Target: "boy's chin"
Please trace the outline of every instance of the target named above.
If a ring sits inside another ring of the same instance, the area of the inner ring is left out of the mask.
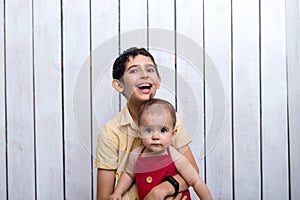
[[[143,103],[153,98],[155,96],[152,94],[146,94],[148,95],[143,94],[145,95],[132,96],[130,99],[131,102],[134,102],[139,103],[137,102]]]

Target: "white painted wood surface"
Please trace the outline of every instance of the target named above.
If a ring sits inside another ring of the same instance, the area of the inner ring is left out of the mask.
[[[175,24],[174,5],[174,1],[170,0],[163,1],[157,0],[148,1],[149,15],[149,48],[156,61],[161,78],[161,87],[157,92],[156,97],[165,99],[169,101],[176,107],[176,99],[174,94],[176,94],[175,87],[175,45],[174,43],[175,39],[172,33],[175,29],[174,24]],[[160,31],[156,29],[164,29],[169,31],[164,31],[160,32]]]
[[[224,96],[223,98],[220,94],[220,102],[223,101],[225,108],[225,117],[223,122],[223,126],[220,133],[210,132],[210,129],[214,129],[211,124],[213,117],[218,116],[221,110],[213,110],[216,105],[214,97],[210,95],[208,90],[205,97],[206,101],[206,116],[207,137],[210,137],[210,134],[220,135],[216,141],[212,140],[207,140],[206,147],[208,151],[206,171],[207,184],[211,188],[214,199],[230,199],[233,197],[232,156],[232,135],[231,131],[232,127],[231,110],[231,92],[232,88],[231,81],[231,20],[231,8],[230,1],[224,1],[210,0],[204,2],[204,48],[209,57],[211,58],[214,64],[213,66],[205,62],[205,79],[208,87],[212,87],[213,81],[216,77],[217,74],[211,72],[211,68],[215,68],[220,77],[223,84]]]
[[[36,181],[37,199],[61,199],[64,197],[63,168],[63,136],[62,131],[62,91],[61,54],[60,1],[53,1],[49,2],[43,1],[34,1],[33,9],[34,13],[34,51],[35,105],[36,149]],[[51,183],[51,188],[43,182]]]
[[[28,0],[22,1],[14,0],[5,3],[6,19],[5,27],[6,29],[6,73],[7,80],[6,84],[7,92],[7,146],[7,152],[8,156],[7,160],[8,174],[8,181],[7,185],[9,193],[7,198],[12,199],[34,199],[36,190],[35,179],[35,140],[34,113],[33,61],[32,24],[32,2]]]
[[[261,87],[262,127],[262,176],[263,182],[262,187],[263,199],[289,199],[288,182],[288,142],[287,134],[281,134],[283,133],[287,133],[287,95],[286,86],[287,82],[286,77],[287,73],[286,60],[286,48],[285,44],[286,38],[285,28],[286,26],[284,18],[286,10],[282,9],[286,4],[282,1],[277,0],[275,1],[262,1],[261,4]],[[270,4],[272,4],[272,9],[270,9]]]
[[[119,9],[117,1],[93,0],[91,3],[91,14],[92,25],[91,30],[92,40],[92,48],[93,52],[92,57],[92,77],[93,79],[92,84],[93,92],[92,99],[93,129],[92,133],[93,139],[93,147],[91,151],[93,154],[93,158],[95,158],[96,152],[95,153],[98,135],[101,127],[119,111],[119,95],[115,92],[111,86],[112,78],[112,65],[115,58],[119,53],[119,30],[118,24],[119,20],[118,9]],[[93,168],[93,196],[96,200],[97,182],[97,169]]]
[[[91,98],[90,90],[91,85],[90,64],[89,58],[90,52],[90,5],[89,1],[71,0],[69,1],[63,1],[63,66],[64,70],[63,74],[64,96],[64,115],[65,165],[65,196],[69,199],[92,199],[92,159],[90,150],[91,146]],[[80,91],[80,95],[75,97],[73,96],[75,87]],[[87,64],[84,64],[87,59]]]
[[[6,117],[5,98],[5,63],[4,54],[5,50],[4,41],[5,36],[4,31],[4,26],[0,26],[0,97],[1,95],[0,102],[0,199],[6,199],[6,134],[5,121]],[[1,4],[0,6],[1,14],[4,10],[4,4]],[[4,18],[0,18],[0,24],[4,24]]]
[[[177,98],[178,112],[185,126],[191,135],[193,140],[190,146],[194,154],[195,159],[198,165],[201,177],[205,180],[205,170],[204,127],[204,101],[203,97],[204,93],[203,60],[204,53],[203,44],[203,1],[185,1],[181,0],[176,2],[176,27],[177,33],[176,37],[177,45],[177,79],[176,83],[177,87]],[[193,199],[197,197],[193,190],[190,189],[191,194]],[[189,25],[193,23],[193,27]]]
[[[147,22],[148,24],[147,8],[148,4],[147,5],[147,0],[129,0],[127,1],[120,1],[120,38],[120,53],[129,48],[134,47],[143,47],[148,48]],[[126,105],[127,101],[122,94],[121,97],[120,107],[122,108]],[[146,31],[138,31],[136,32],[132,30],[138,30],[143,29]]]
[[[299,124],[300,41],[299,37],[300,7],[298,2],[291,0],[240,1],[194,0],[184,1],[160,0],[98,1],[29,1],[12,0],[1,3],[0,55],[0,199],[96,199],[97,171],[93,166],[97,138],[100,128],[124,106],[124,101],[119,102],[119,96],[111,87],[111,65],[118,54],[130,46],[148,46],[158,63],[163,85],[156,96],[170,101],[176,105],[184,123],[194,139],[191,146],[201,171],[215,199],[299,199],[300,165],[298,153],[300,149]],[[223,125],[221,132],[215,124],[216,120]],[[201,48],[205,48],[206,56],[203,61]],[[215,91],[220,82],[223,90]],[[208,155],[204,158],[205,150]]]
[[[300,67],[299,69],[300,61],[300,5],[298,1],[286,0],[286,15],[287,17],[286,21],[287,33],[286,37],[287,45],[287,50],[288,90],[288,106],[289,132],[290,156],[290,175],[291,199],[295,199],[299,198],[300,194],[299,188],[300,182],[300,161],[299,157],[300,147],[300,139],[299,135],[300,125],[299,121],[300,109],[300,105],[299,101],[300,97],[300,89],[299,85],[300,75]]]
[[[247,1],[242,1],[234,0],[232,6],[232,16],[233,21],[232,26],[232,51],[233,55],[232,66],[232,95],[233,117],[234,165],[234,193],[236,199],[260,199],[261,185],[260,140],[260,89],[259,72],[260,68],[259,55],[259,2]]]

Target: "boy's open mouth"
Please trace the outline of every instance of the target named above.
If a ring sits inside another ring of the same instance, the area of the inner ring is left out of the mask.
[[[142,92],[146,94],[150,92],[151,90],[152,84],[148,83],[144,83],[140,84],[137,86],[141,92]]]
[[[148,84],[142,84],[138,85],[138,88],[142,90],[148,89],[147,90],[151,89],[152,85],[153,84],[146,83]]]

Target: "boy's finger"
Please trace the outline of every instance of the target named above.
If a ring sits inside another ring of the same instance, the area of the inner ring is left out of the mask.
[[[182,198],[182,193],[178,193],[174,199],[175,200],[182,200],[180,199],[185,200],[188,198],[185,196]]]
[[[185,196],[181,199],[184,200],[188,199],[187,198],[187,196]]]

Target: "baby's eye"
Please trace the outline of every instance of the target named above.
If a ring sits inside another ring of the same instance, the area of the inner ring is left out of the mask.
[[[166,133],[167,131],[167,129],[166,128],[162,128],[161,131],[161,133]]]
[[[152,133],[152,129],[151,128],[147,128],[143,130],[145,131],[143,132],[148,133]]]

